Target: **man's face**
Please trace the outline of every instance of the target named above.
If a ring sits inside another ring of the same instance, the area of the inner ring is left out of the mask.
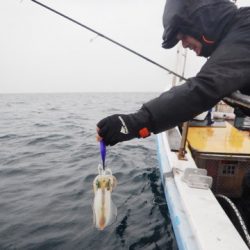
[[[184,48],[189,48],[189,49],[194,51],[198,57],[200,54],[202,49],[202,45],[199,41],[192,37],[188,35],[183,35],[185,34],[178,33],[177,38],[178,40],[182,42],[183,49]]]

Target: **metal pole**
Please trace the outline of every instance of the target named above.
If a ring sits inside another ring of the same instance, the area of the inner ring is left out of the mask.
[[[187,138],[188,132],[188,127],[189,123],[188,121],[183,123],[182,134],[182,138],[180,148],[178,154],[178,159],[181,160],[186,160],[185,153],[186,155],[186,149],[185,151]]]

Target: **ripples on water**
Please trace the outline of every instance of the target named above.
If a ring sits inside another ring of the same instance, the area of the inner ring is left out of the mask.
[[[0,130],[0,249],[139,249],[177,249],[166,205],[162,204],[165,200],[160,180],[160,176],[157,166],[155,137],[122,143],[107,150],[107,163],[118,180],[118,187],[114,190],[112,198],[118,209],[118,216],[116,222],[102,231],[96,230],[93,226],[91,205],[93,198],[92,182],[97,173],[97,166],[100,161],[99,147],[95,140],[95,125],[101,118],[114,113],[132,112],[139,108],[142,103],[157,95],[155,94],[121,94],[45,94],[15,95],[0,95],[0,113],[1,117]]]

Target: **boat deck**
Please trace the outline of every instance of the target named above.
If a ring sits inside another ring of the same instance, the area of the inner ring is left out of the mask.
[[[211,153],[239,155],[250,155],[250,133],[247,131],[241,131],[237,129],[227,122],[225,122],[225,127],[189,127],[188,132],[188,141],[191,148],[201,153]]]

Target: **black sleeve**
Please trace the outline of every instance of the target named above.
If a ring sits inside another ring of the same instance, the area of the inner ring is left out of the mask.
[[[199,72],[196,77],[188,79],[183,85],[171,88],[169,91],[165,92],[158,97],[144,104],[144,108],[148,110],[151,116],[151,132],[158,133],[175,126],[180,123],[191,119],[197,115],[213,107],[219,100],[235,91],[243,88],[250,84],[250,50],[249,41],[239,42],[230,42],[230,38],[229,41],[222,44],[214,51],[212,55]]]

